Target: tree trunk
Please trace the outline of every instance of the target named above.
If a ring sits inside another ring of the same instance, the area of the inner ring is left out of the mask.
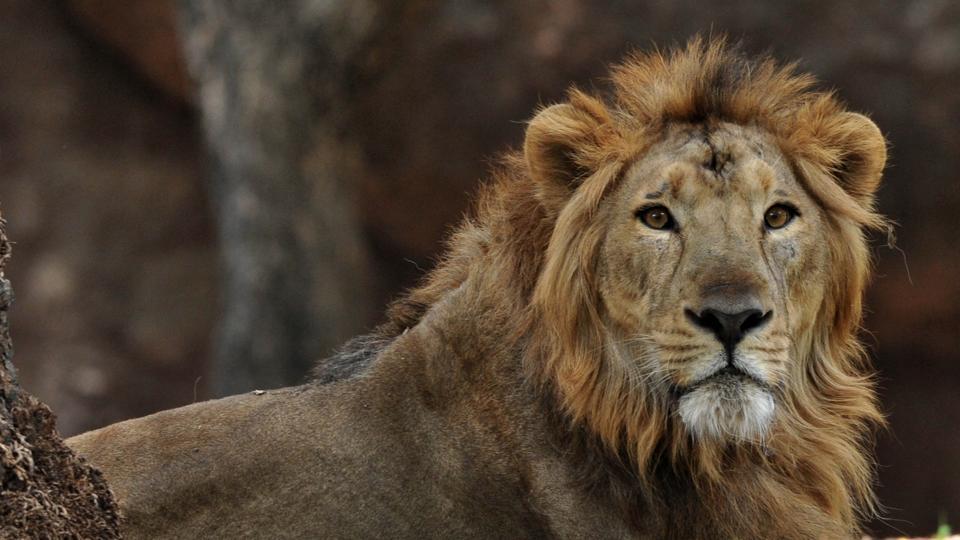
[[[10,245],[6,238],[4,220],[0,216],[0,359],[0,489],[0,538],[119,538],[119,515],[113,496],[99,471],[89,466],[65,446],[55,428],[55,417],[48,407],[20,388],[12,361],[13,352],[7,313],[14,297],[10,283],[4,276],[3,270],[10,255]]]
[[[178,6],[185,52],[195,82],[213,169],[211,187],[223,257],[222,315],[212,366],[212,393],[222,395],[299,383],[315,362],[369,323],[374,309],[368,250],[355,208],[354,191],[359,163],[357,147],[345,129],[346,73],[377,19],[373,6],[364,0],[275,2],[264,0],[242,2],[182,0]]]

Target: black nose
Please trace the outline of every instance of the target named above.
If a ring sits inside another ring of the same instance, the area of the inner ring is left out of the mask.
[[[732,350],[749,331],[760,327],[769,321],[773,311],[763,312],[758,309],[749,309],[733,313],[729,313],[708,307],[698,314],[689,309],[685,310],[687,317],[697,326],[711,331],[728,350]]]

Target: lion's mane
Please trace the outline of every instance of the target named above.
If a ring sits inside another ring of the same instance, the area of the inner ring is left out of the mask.
[[[613,70],[611,95],[599,97],[573,89],[567,97],[576,114],[553,118],[542,113],[528,129],[525,153],[508,154],[495,174],[495,181],[482,192],[474,214],[452,235],[446,254],[422,284],[394,304],[376,342],[381,344],[412,326],[436,303],[475,273],[483,272],[492,299],[490,312],[476,315],[513,325],[512,337],[531,383],[555,409],[567,441],[583,450],[584,480],[594,488],[602,484],[624,504],[684,504],[667,500],[675,486],[687,482],[700,498],[699,509],[717,508],[712,524],[740,523],[737,533],[752,532],[742,523],[776,521],[778,513],[830,517],[855,533],[860,518],[876,510],[872,490],[871,429],[884,421],[877,407],[868,363],[858,337],[862,315],[862,295],[872,267],[864,232],[887,226],[874,209],[872,194],[880,178],[886,147],[857,137],[858,127],[832,93],[814,90],[815,79],[768,59],[750,60],[720,40],[694,40],[684,49],[633,56]],[[736,446],[694,439],[680,428],[663,398],[632,382],[607,356],[595,271],[604,227],[595,217],[603,198],[613,191],[627,165],[639,157],[666,125],[676,122],[704,122],[714,120],[758,126],[773,134],[797,176],[828,215],[831,268],[827,296],[814,322],[793,339],[796,372],[782,391],[774,430],[762,444]],[[535,177],[557,171],[535,170],[538,162],[569,168],[580,182],[574,191],[537,182]],[[536,155],[540,148],[566,147],[564,155]]]

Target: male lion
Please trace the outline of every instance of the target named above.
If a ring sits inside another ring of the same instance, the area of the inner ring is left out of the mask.
[[[869,259],[864,230],[885,226],[872,205],[887,153],[882,133],[865,116],[845,111],[831,94],[811,90],[814,80],[768,59],[748,60],[721,41],[694,41],[683,50],[634,56],[612,72],[613,89],[606,100],[573,89],[565,103],[545,108],[529,123],[523,152],[508,155],[474,212],[451,238],[446,257],[421,285],[391,307],[388,323],[319,366],[315,381],[303,386],[206,402],[110,426],[72,439],[70,444],[104,472],[120,500],[129,537],[214,537],[782,538],[852,538],[860,533],[860,519],[873,513],[872,462],[865,449],[872,427],[881,423],[866,358],[857,336]]]

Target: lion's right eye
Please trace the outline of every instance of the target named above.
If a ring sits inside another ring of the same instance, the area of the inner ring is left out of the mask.
[[[675,223],[669,211],[664,206],[655,206],[643,209],[637,211],[637,217],[647,226],[653,229],[660,230],[670,230],[675,227]]]

